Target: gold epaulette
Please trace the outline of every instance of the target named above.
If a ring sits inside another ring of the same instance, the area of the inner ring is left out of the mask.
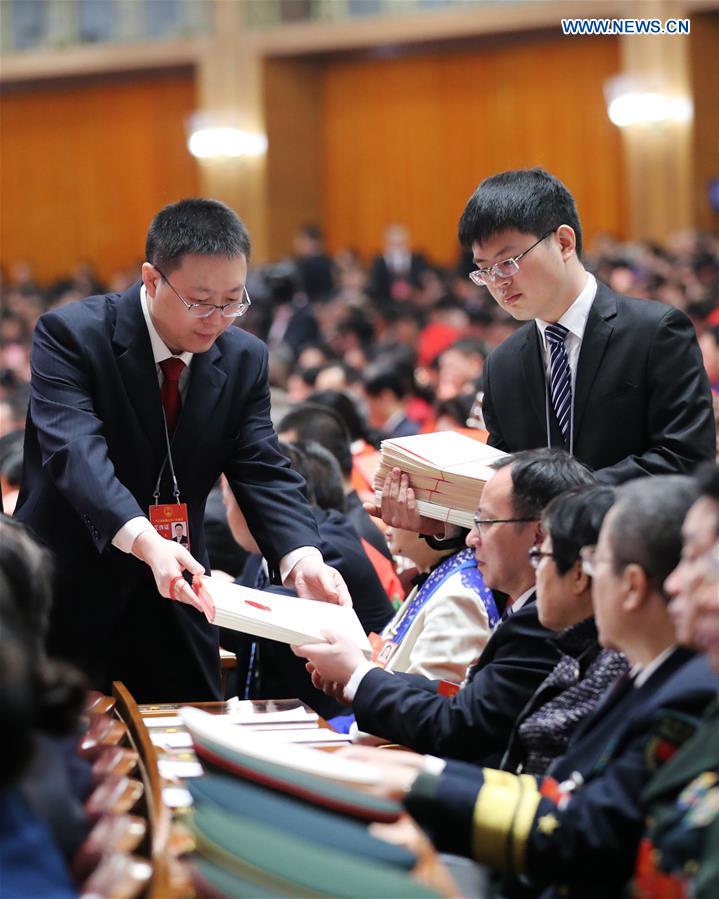
[[[518,775],[492,769],[483,769],[484,781],[476,802],[473,815],[473,855],[476,860],[501,872],[517,874],[523,872],[527,841],[541,797],[536,779],[528,775]]]

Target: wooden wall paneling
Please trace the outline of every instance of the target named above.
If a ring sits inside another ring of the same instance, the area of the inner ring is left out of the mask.
[[[606,230],[624,237],[624,207],[621,151],[618,130],[608,121],[603,94],[603,82],[618,71],[618,46],[613,38],[568,41],[555,39],[510,44],[484,50],[430,53],[388,60],[330,61],[323,70],[323,197],[325,225],[331,247],[354,246],[367,256],[377,251],[385,223],[399,219],[411,227],[414,244],[445,264],[456,259],[456,222],[471,191],[483,177],[508,168],[543,165],[565,180],[576,196],[588,236]]]
[[[321,84],[320,63],[311,59],[266,59],[264,65],[264,92],[265,118],[268,141],[267,167],[268,175],[269,259],[284,258],[291,253],[293,235],[302,224],[322,224],[322,167]]]
[[[691,47],[690,59],[691,65],[692,89],[694,100],[694,126],[693,157],[694,179],[693,207],[695,224],[698,228],[719,232],[719,212],[711,208],[708,198],[709,183],[711,179],[719,179],[719,70],[717,62],[719,55],[719,12],[708,12],[692,16]]]
[[[195,107],[194,76],[190,73],[156,75],[119,81],[95,80],[91,83],[35,86],[30,90],[7,92],[0,97],[0,191],[3,197],[0,218],[0,257],[5,266],[21,258],[33,261],[39,280],[46,281],[65,275],[73,263],[84,258],[94,263],[103,277],[142,258],[145,232],[153,214],[164,204],[197,193],[197,169],[185,143],[184,119]]]

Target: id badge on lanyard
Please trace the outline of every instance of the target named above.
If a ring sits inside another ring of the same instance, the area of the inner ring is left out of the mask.
[[[183,546],[190,552],[190,537],[187,507],[185,503],[180,502],[180,492],[175,473],[166,421],[165,419],[165,432],[167,448],[167,455],[161,467],[153,494],[155,502],[149,509],[149,520],[160,535]],[[173,483],[173,494],[175,498],[175,503],[165,504],[160,503],[160,486],[165,467],[168,461]]]

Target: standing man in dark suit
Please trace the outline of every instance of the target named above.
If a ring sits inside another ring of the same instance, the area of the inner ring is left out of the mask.
[[[94,686],[109,691],[113,679],[122,679],[140,701],[221,699],[217,630],[193,606],[196,597],[184,577],[209,570],[202,520],[207,495],[223,471],[241,503],[275,580],[291,584],[298,593],[337,602],[351,602],[342,578],[322,561],[315,522],[301,491],[302,482],[280,452],[270,420],[267,349],[260,341],[231,325],[251,304],[245,288],[251,241],[243,224],[232,210],[213,200],[184,200],[160,210],[149,228],[141,280],[124,293],[92,297],[42,315],[33,337],[31,396],[26,433],[24,470],[17,514],[55,554],[56,592],[48,639],[49,654],[73,660],[91,676]],[[169,523],[180,520],[193,551],[161,535],[152,524],[164,515]]]
[[[542,169],[508,171],[485,179],[470,198],[459,222],[459,242],[472,250],[477,270],[469,274],[474,283],[485,285],[500,307],[526,325],[501,344],[488,358],[484,372],[484,416],[490,444],[510,452],[542,446],[562,446],[598,472],[599,481],[614,484],[647,474],[690,472],[699,461],[714,459],[716,446],[710,390],[691,321],[681,310],[660,303],[617,295],[585,270],[581,262],[582,231],[574,199],[562,183]]]
[[[559,661],[559,652],[550,638],[553,634],[538,621],[534,587],[535,573],[527,553],[542,540],[539,522],[544,507],[555,496],[572,487],[592,482],[588,469],[560,450],[540,450],[518,454],[492,466],[497,469],[484,487],[474,527],[467,536],[467,545],[475,549],[478,566],[488,587],[508,594],[510,605],[468,675],[466,684],[452,696],[446,684],[417,675],[390,673],[362,658],[346,640],[294,647],[296,654],[309,658],[315,683],[351,703],[359,729],[421,752],[438,754],[498,766],[516,718],[539,685]]]

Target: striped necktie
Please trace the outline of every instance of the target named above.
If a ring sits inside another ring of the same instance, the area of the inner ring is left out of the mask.
[[[565,341],[569,332],[567,328],[559,324],[549,324],[544,331],[549,349],[551,362],[550,369],[550,389],[552,404],[565,444],[569,444],[569,436],[572,400],[571,373],[568,356],[565,346]]]

